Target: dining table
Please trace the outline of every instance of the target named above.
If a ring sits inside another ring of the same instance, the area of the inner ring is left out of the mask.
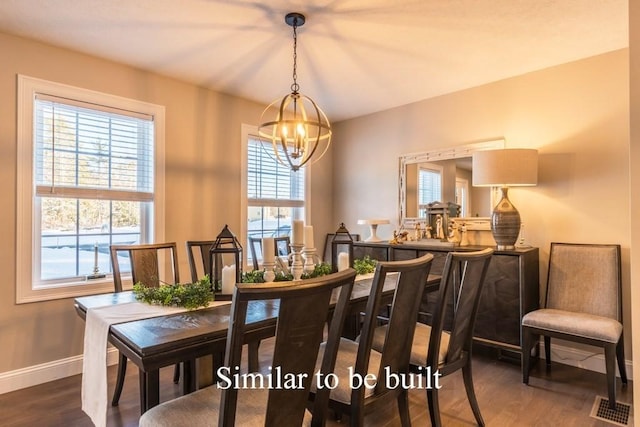
[[[196,368],[195,359],[206,356],[213,356],[213,366],[222,366],[230,318],[231,302],[206,308],[118,323],[110,325],[108,333],[108,341],[139,368],[140,403],[141,414],[159,403],[159,369],[179,363],[183,363],[183,393],[189,393],[197,389]],[[250,301],[247,313],[247,329],[245,335],[245,343],[254,344],[275,335],[276,321],[278,313],[278,300]],[[350,300],[349,312],[343,333],[347,338],[355,338],[359,331],[359,317],[365,310],[371,287],[373,275],[357,276]],[[75,298],[75,309],[79,316],[86,319],[87,311],[96,308],[136,302],[136,298],[132,291],[117,292]],[[382,304],[389,304],[392,300],[396,282],[394,275],[388,275],[383,289]],[[438,289],[441,276],[429,275],[425,284],[425,293]]]

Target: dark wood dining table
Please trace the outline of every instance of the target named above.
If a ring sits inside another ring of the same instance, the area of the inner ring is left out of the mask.
[[[222,365],[229,323],[230,303],[207,308],[110,325],[109,341],[133,363],[139,368],[140,406],[141,413],[159,404],[159,368],[183,362],[183,393],[188,393],[196,390],[195,360],[200,357],[213,355],[214,366]],[[255,343],[274,335],[278,310],[278,301],[254,301],[249,304],[247,315],[248,328],[245,337],[245,343]],[[353,290],[350,305],[350,314],[344,335],[355,339],[359,314],[365,310],[370,290],[372,278],[356,280]],[[137,301],[131,291],[104,294],[75,298],[75,306],[77,313],[84,318],[88,309]],[[395,286],[395,278],[388,278],[383,291],[383,303],[391,303]],[[430,275],[427,280],[425,292],[436,290],[440,282],[440,276]]]

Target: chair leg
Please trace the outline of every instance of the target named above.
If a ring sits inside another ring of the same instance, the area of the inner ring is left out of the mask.
[[[260,341],[253,341],[248,343],[248,372],[259,372],[259,351]]]
[[[180,363],[176,363],[178,364],[175,364],[174,371],[173,380],[174,384],[178,384],[180,379]]]
[[[616,344],[606,344],[604,350],[605,348],[605,357],[606,371],[607,383],[609,402],[609,408],[615,410],[616,408],[616,372],[615,368],[616,362]]]
[[[523,342],[522,353],[522,380],[524,384],[528,384],[529,382],[530,363],[531,355],[531,350],[533,337],[531,333],[528,328],[524,327],[522,329],[522,338]]]
[[[544,336],[544,339],[545,353],[547,367],[551,365],[551,338],[548,336]]]
[[[397,402],[402,427],[411,427],[411,422],[409,408],[408,392],[406,389],[398,395]]]
[[[616,352],[618,367],[623,385],[627,385],[628,381],[627,380],[626,365],[624,351],[624,340],[622,334],[616,346]]]
[[[469,402],[473,412],[475,418],[479,426],[484,427],[485,424],[481,414],[480,410],[475,393],[472,376],[471,359],[469,359],[466,365],[462,369],[464,383]]]
[[[126,373],[127,363],[127,359],[125,355],[119,352],[119,359],[117,375],[116,383],[112,400],[112,406],[118,406],[124,383]]]
[[[427,395],[428,405],[431,423],[432,427],[441,427],[442,425],[439,409],[438,390],[437,388],[427,388]]]

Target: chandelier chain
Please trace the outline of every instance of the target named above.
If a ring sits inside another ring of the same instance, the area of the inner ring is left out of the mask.
[[[297,25],[297,18],[294,18],[293,29],[293,72],[292,76],[293,78],[293,82],[291,86],[291,91],[297,94],[299,91],[299,86],[297,82]]]

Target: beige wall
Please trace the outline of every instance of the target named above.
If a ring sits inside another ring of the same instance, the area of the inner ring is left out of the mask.
[[[398,188],[398,159],[400,155],[504,137],[508,148],[525,147],[539,149],[539,183],[537,187],[512,189],[509,193],[511,200],[520,211],[529,243],[540,248],[541,278],[545,278],[550,241],[620,243],[623,251],[624,319],[630,325],[629,232],[629,97],[628,50],[625,49],[466,90],[340,123],[336,126],[334,176],[335,188],[334,217],[344,222],[350,230],[365,232],[356,222],[359,218],[388,218],[395,222],[397,218]],[[390,237],[394,225],[378,229],[380,237]],[[626,329],[627,349],[631,348],[630,327]]]
[[[636,167],[630,167],[630,188],[640,188],[640,169],[636,163],[640,158],[640,25],[631,25],[640,22],[640,3],[629,1],[630,53],[630,140],[629,163]],[[636,308],[632,312],[632,325],[635,331],[640,331],[640,290],[638,286],[640,282],[640,222],[636,219],[640,218],[640,192],[636,190],[630,192],[630,213],[631,221],[630,228],[631,250],[631,283],[635,284],[631,288],[631,306]],[[637,333],[634,333],[635,337],[633,341],[633,366],[640,366],[640,340]],[[640,407],[640,381],[634,381],[633,385],[634,404],[636,408]]]
[[[81,354],[84,324],[75,313],[71,299],[19,305],[15,305],[16,184],[16,75],[21,74],[136,99],[166,106],[166,240],[176,242],[183,249],[185,240],[214,238],[226,223],[236,232],[240,234],[240,135],[242,123],[256,124],[264,106],[137,69],[0,33],[0,156],[0,180],[2,184],[0,218],[0,268],[3,274],[0,292],[0,373]],[[321,234],[334,227],[330,220],[331,210],[331,153],[313,168],[312,195],[313,219],[317,225],[316,238],[320,241]],[[187,252],[180,252],[180,267],[183,281],[188,278]]]

